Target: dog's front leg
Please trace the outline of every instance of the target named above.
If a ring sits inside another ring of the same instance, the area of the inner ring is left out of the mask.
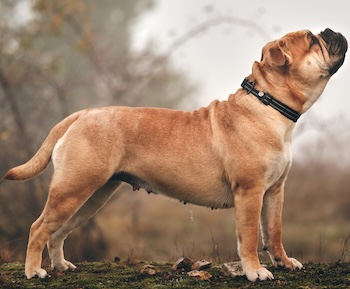
[[[282,214],[284,195],[284,179],[271,188],[265,193],[263,201],[263,205],[261,217],[261,230],[264,248],[268,253],[272,261],[275,266],[283,266],[292,269],[299,268],[300,270],[303,266],[300,262],[293,258],[288,258],[283,246],[282,241]]]
[[[247,277],[250,281],[273,279],[272,273],[265,268],[261,266],[258,256],[259,223],[259,220],[261,212],[263,197],[263,191],[258,189],[248,190],[238,189],[235,193],[234,201],[237,227],[238,251],[242,264],[243,270]]]

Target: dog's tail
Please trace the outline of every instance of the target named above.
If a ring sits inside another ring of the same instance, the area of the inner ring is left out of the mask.
[[[41,173],[46,168],[50,161],[52,152],[57,142],[64,134],[73,123],[79,118],[83,111],[79,111],[72,114],[63,120],[59,123],[52,129],[47,137],[37,152],[29,161],[22,165],[15,167],[11,169],[6,173],[2,179],[11,180],[26,180],[34,177]]]

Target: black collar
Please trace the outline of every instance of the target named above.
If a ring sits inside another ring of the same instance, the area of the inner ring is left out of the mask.
[[[258,90],[254,88],[255,82],[249,82],[247,78],[245,78],[241,84],[242,88],[246,90],[249,94],[251,93],[259,99],[260,101],[266,105],[269,105],[278,111],[283,115],[294,122],[296,122],[301,115],[300,113],[294,110],[288,106],[277,100],[269,94]]]

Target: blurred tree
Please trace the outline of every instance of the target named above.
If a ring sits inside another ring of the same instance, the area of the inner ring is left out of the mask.
[[[190,96],[194,89],[186,80],[182,73],[176,71],[165,61],[165,56],[153,54],[151,43],[144,51],[135,51],[131,50],[132,29],[139,16],[151,9],[154,4],[152,0],[134,0],[130,1],[114,0],[95,1],[91,0],[50,0],[14,0],[0,2],[0,141],[1,175],[8,169],[25,161],[30,158],[43,140],[52,126],[70,113],[83,108],[109,105],[156,106],[179,107],[183,98]],[[40,213],[46,198],[48,181],[48,174],[23,184],[0,182],[1,197],[0,208],[0,240],[2,244],[20,238],[15,245],[24,249],[30,225]],[[103,257],[104,246],[99,246],[101,251],[96,250],[94,256],[89,251],[88,258]],[[75,251],[75,258],[85,258]],[[92,231],[96,231],[96,225],[91,223]],[[84,227],[84,236],[90,232]]]

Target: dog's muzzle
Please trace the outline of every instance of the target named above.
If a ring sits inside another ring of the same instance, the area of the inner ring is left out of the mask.
[[[340,33],[335,32],[331,29],[327,28],[325,30],[320,33],[321,38],[324,40],[327,45],[327,48],[329,56],[338,58],[338,61],[336,61],[329,71],[331,75],[332,75],[337,72],[337,70],[341,67],[344,62],[345,56],[345,54],[348,48],[348,44],[347,41],[344,36]]]

